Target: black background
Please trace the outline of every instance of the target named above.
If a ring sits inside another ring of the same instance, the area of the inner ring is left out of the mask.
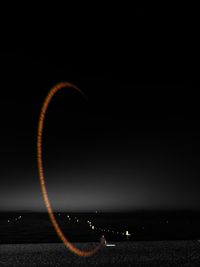
[[[0,210],[14,210],[18,209],[39,210],[44,208],[40,189],[36,155],[37,125],[41,106],[47,93],[57,82],[68,81],[77,85],[86,95],[86,100],[72,93],[60,92],[50,106],[45,126],[44,161],[50,195],[55,209],[85,210],[97,210],[180,209],[199,209],[199,139],[199,102],[198,93],[199,89],[198,58],[198,15],[194,8],[154,7],[96,6],[84,6],[57,8],[51,10],[39,8],[27,8],[26,12],[16,13],[8,19],[10,25],[5,28],[6,36],[2,35],[2,81],[0,103],[1,133]]]

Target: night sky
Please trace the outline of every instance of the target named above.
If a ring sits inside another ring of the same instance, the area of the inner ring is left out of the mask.
[[[169,12],[161,10],[158,14],[155,10],[136,9],[124,19],[115,14],[102,16],[92,13],[90,18],[82,17],[82,23],[75,23],[73,19],[62,16],[55,22],[49,14],[41,23],[35,24],[36,18],[30,18],[27,30],[14,26],[10,36],[18,36],[7,43],[3,51],[0,108],[1,129],[0,134],[0,211],[22,210],[45,211],[37,169],[37,127],[41,106],[49,90],[58,82],[67,81],[74,83],[85,93],[85,98],[68,90],[61,91],[54,97],[47,114],[44,132],[44,164],[47,186],[54,210],[87,211],[116,211],[193,209],[200,210],[200,152],[199,85],[195,59],[191,55],[191,47],[183,45],[185,39],[190,38],[191,44],[195,43],[192,38],[185,13],[178,17],[176,12],[171,14],[169,24]]]

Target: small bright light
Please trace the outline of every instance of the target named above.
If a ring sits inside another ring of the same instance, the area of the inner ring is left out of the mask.
[[[130,236],[131,235],[127,230],[126,232],[126,236]]]
[[[8,220],[8,224],[10,221],[11,220]]]
[[[94,226],[92,226],[92,229],[94,229]]]
[[[79,222],[78,218],[77,221],[78,222]]]

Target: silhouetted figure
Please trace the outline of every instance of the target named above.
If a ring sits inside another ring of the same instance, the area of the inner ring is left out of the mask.
[[[107,242],[104,235],[102,235],[101,239],[101,243],[105,245],[106,247]]]

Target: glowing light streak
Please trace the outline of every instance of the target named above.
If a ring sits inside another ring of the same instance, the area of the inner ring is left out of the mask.
[[[102,241],[94,248],[90,250],[86,251],[80,249],[74,246],[68,239],[64,234],[57,221],[52,208],[49,198],[47,190],[44,172],[43,163],[43,154],[42,145],[43,133],[44,123],[46,115],[46,112],[53,97],[57,92],[63,89],[70,89],[75,91],[83,95],[82,91],[76,86],[70,83],[66,82],[62,82],[57,84],[49,91],[49,92],[43,104],[40,115],[39,120],[38,128],[37,143],[37,154],[38,168],[41,187],[44,200],[50,219],[58,235],[68,249],[72,252],[79,256],[86,257],[92,256],[93,255],[104,245]]]

